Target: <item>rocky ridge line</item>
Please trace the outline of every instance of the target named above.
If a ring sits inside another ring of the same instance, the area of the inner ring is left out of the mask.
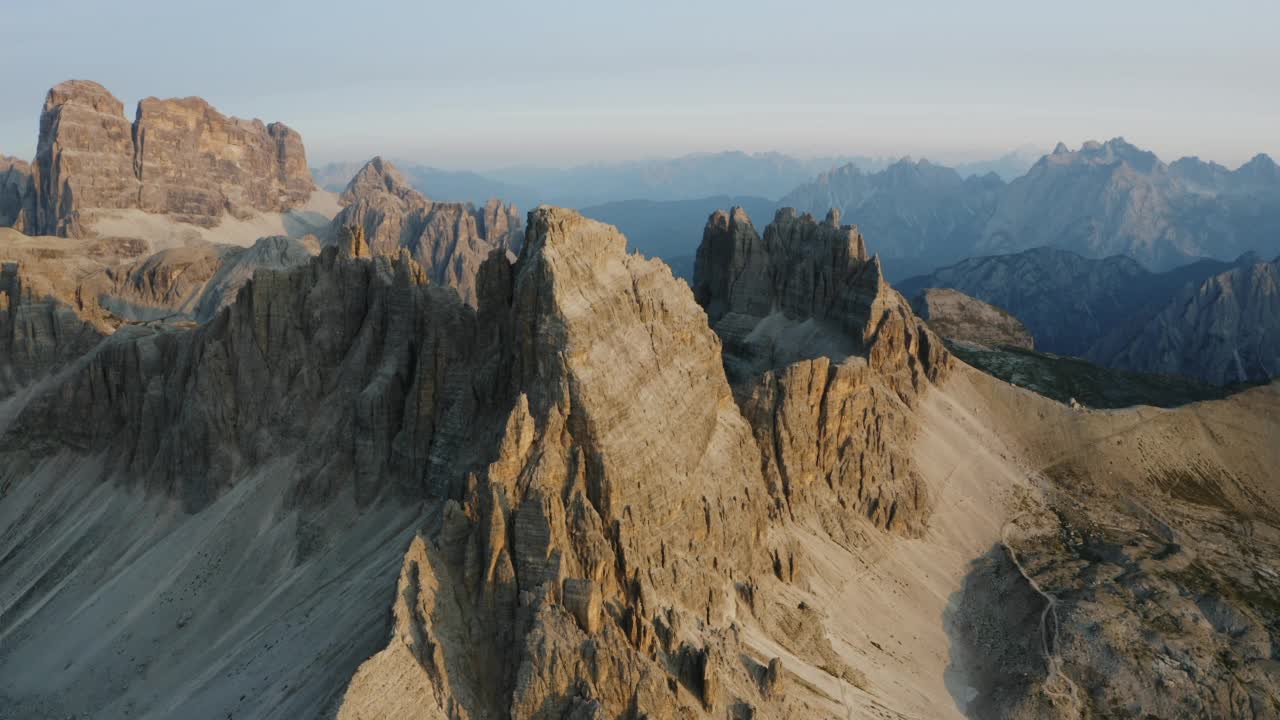
[[[332,223],[335,232],[344,227],[360,227],[374,255],[397,256],[403,248],[418,262],[433,282],[454,287],[468,304],[478,304],[477,276],[481,265],[494,249],[518,253],[523,237],[523,223],[516,208],[492,198],[482,209],[466,203],[433,201],[411,187],[392,163],[375,156],[351,180],[339,198],[344,207]]]

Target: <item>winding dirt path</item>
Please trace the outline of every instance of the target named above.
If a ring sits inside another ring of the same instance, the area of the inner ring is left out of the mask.
[[[1041,653],[1047,664],[1049,671],[1049,680],[1057,679],[1066,689],[1052,687],[1050,682],[1046,682],[1042,688],[1052,699],[1065,701],[1075,717],[1082,717],[1078,685],[1062,670],[1062,662],[1057,650],[1058,645],[1059,623],[1057,608],[1059,601],[1054,595],[1046,591],[1031,577],[1022,564],[1010,541],[1010,530],[1020,518],[1028,513],[1023,512],[1008,521],[1001,530],[1001,543],[1024,580],[1047,602],[1040,616]],[[1050,627],[1049,618],[1053,619]]]

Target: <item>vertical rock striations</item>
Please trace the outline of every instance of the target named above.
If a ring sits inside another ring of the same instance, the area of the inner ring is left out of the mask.
[[[15,261],[0,261],[0,400],[86,353],[111,330],[111,323],[99,312],[79,313],[71,284],[58,277],[45,274],[38,263]]]
[[[100,85],[91,81],[71,80],[59,84],[49,91],[41,114],[38,145],[33,170],[36,189],[36,212],[35,235],[83,236],[87,231],[80,213],[90,208],[120,209],[137,207],[140,185],[135,168],[134,128],[124,117],[123,104]]]
[[[764,534],[763,489],[749,428],[738,413],[720,367],[717,342],[684,287],[663,264],[624,254],[625,239],[615,230],[565,210],[543,208],[531,214],[528,241],[512,273],[498,254],[485,267],[486,288],[509,282],[509,291],[492,295],[501,305],[481,304],[481,317],[508,316],[497,328],[510,347],[511,387],[518,392],[492,462],[450,492],[439,534],[415,544],[407,559],[396,614],[395,639],[354,678],[339,717],[368,717],[379,704],[378,691],[389,680],[419,689],[416,717],[612,717],[634,711],[692,714],[721,702],[715,672],[744,674],[739,666],[704,659],[730,640],[725,621],[733,614],[735,579],[768,567],[756,550]],[[697,682],[684,682],[685,659],[692,652],[704,658]]]
[[[905,300],[884,281],[878,258],[868,256],[866,245],[856,227],[841,224],[834,210],[821,222],[788,208],[780,210],[761,238],[742,209],[714,213],[708,222],[695,267],[694,292],[725,345],[724,362],[743,413],[752,424],[761,453],[761,464],[778,513],[812,519],[840,543],[854,543],[861,517],[880,527],[908,533],[919,532],[927,516],[928,500],[906,452],[911,434],[908,409],[930,380],[937,380],[946,370],[950,359],[940,341],[914,315]]]
[[[181,221],[204,226],[216,226],[224,213],[242,219],[256,212],[281,212],[304,204],[314,190],[299,133],[284,125],[224,116],[199,97],[166,100],[148,98],[139,102],[134,127],[134,167],[141,186],[139,208],[147,212],[167,214]]]
[[[96,82],[71,80],[50,89],[41,115],[39,139],[34,167],[35,215],[29,233],[80,237],[91,233],[94,210],[136,209],[168,215],[180,221],[206,227],[217,226],[225,214],[241,219],[258,212],[281,212],[304,204],[314,189],[299,134],[285,126],[223,116],[199,98],[164,100],[149,98],[139,103],[133,124],[124,117],[122,103]]]
[[[398,255],[403,247],[421,265],[433,282],[453,286],[468,304],[475,306],[478,301],[476,279],[480,266],[493,250],[518,251],[523,233],[523,225],[516,209],[494,199],[478,210],[469,203],[435,202],[413,189],[390,162],[375,156],[354,176],[339,199],[346,206],[333,221],[334,228],[352,226],[361,227],[374,255]]]
[[[0,438],[0,483],[20,480],[33,465],[68,452],[102,458],[101,477],[173,497],[187,512],[206,508],[271,459],[291,458],[283,477],[290,510],[321,513],[341,496],[364,508],[381,499],[424,505],[423,528],[404,558],[389,643],[351,678],[338,717],[670,717],[827,715],[800,697],[776,689],[783,679],[766,668],[777,647],[844,682],[860,682],[831,646],[821,613],[797,601],[809,564],[786,524],[798,521],[851,546],[873,525],[907,533],[922,527],[928,502],[903,449],[912,432],[905,412],[922,382],[943,372],[947,360],[882,279],[854,229],[788,216],[766,233],[763,291],[779,295],[760,306],[781,309],[764,319],[787,331],[803,325],[859,352],[836,361],[824,353],[774,366],[734,388],[726,378],[721,343],[688,289],[663,263],[627,254],[622,234],[570,211],[543,207],[530,214],[526,240],[515,263],[496,247],[475,273],[475,308],[433,283],[406,247],[394,254],[361,224],[346,225],[336,243],[302,267],[259,271],[211,321],[193,328],[136,324],[115,332],[47,391],[36,395]],[[157,260],[120,277],[141,295],[175,293],[182,283]],[[398,198],[394,177],[384,172],[359,182],[377,181],[382,201]],[[732,247],[706,261],[757,269]],[[186,269],[199,277],[217,272],[201,264]],[[757,308],[733,295],[724,307]]]

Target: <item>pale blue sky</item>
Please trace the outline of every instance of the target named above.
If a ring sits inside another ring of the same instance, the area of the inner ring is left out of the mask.
[[[909,154],[953,161],[989,156],[1029,143],[1044,148],[1121,135],[1170,159],[1192,153],[1233,166],[1260,151],[1280,156],[1280,3],[1276,0],[1045,2],[1002,0],[761,3],[736,0],[617,2],[384,2],[353,0],[209,0],[0,0],[3,39],[0,44],[0,152],[29,158],[34,152],[39,108],[48,87],[71,76],[98,80],[125,102],[128,115],[140,97],[202,95],[225,113],[285,122],[302,132],[313,162],[388,154],[446,167],[479,169],[516,164],[560,165],[728,149],[816,154]]]

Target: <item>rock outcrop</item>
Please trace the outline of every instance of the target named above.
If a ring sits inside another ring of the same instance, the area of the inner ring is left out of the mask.
[[[225,216],[245,218],[259,212],[281,212],[304,204],[314,189],[299,134],[283,125],[223,116],[199,98],[164,100],[149,98],[140,102],[132,124],[123,116],[123,104],[98,83],[72,79],[49,90],[41,116],[39,140],[34,164],[35,214],[30,233],[76,237],[91,233],[95,210],[144,210],[203,227],[217,226]]]
[[[35,228],[35,189],[29,164],[19,159],[0,155],[0,227],[10,227],[19,232],[27,232]]]
[[[610,717],[631,712],[692,714],[721,705],[726,690],[751,682],[738,663],[705,659],[733,637],[727,630],[736,596],[734,580],[767,569],[767,558],[753,549],[764,537],[763,487],[749,428],[738,413],[721,369],[717,342],[682,284],[661,263],[623,254],[625,239],[615,231],[571,212],[544,208],[532,213],[527,245],[513,269],[496,253],[483,273],[480,318],[510,313],[500,333],[511,340],[510,383],[517,394],[492,462],[451,491],[438,535],[416,542],[405,562],[393,644],[356,675],[339,717],[369,717],[385,676],[403,679],[422,694],[415,717]],[[681,671],[691,653],[702,658],[695,681]],[[628,356],[624,368],[601,360]]]
[[[412,188],[390,162],[375,156],[354,176],[339,199],[345,206],[332,223],[335,230],[344,227],[361,227],[372,254],[396,257],[403,248],[420,264],[433,282],[454,287],[466,302],[474,306],[478,303],[477,276],[481,265],[494,249],[518,253],[523,233],[523,224],[516,209],[495,199],[478,209],[468,203],[435,202]]]
[[[1034,349],[1034,340],[1023,324],[1016,318],[1004,310],[955,290],[942,288],[928,288],[914,297],[911,304],[917,315],[926,321],[931,329],[944,338],[993,348],[1002,347],[1012,347]]]
[[[87,353],[119,326],[119,320],[90,297],[81,292],[84,279],[98,277],[106,268],[142,253],[141,244],[91,240],[69,241],[57,238],[30,237],[7,228],[0,228],[0,400],[59,370]]]
[[[34,398],[0,440],[8,459],[0,483],[15,481],[43,460],[69,451],[104,457],[103,476],[173,497],[189,512],[205,509],[270,458],[294,457],[286,479],[292,507],[321,509],[345,494],[366,508],[380,498],[429,503],[426,527],[405,558],[390,645],[355,676],[339,716],[384,715],[404,697],[385,693],[387,677],[414,695],[415,716],[616,716],[630,712],[697,715],[739,706],[777,715],[805,711],[796,698],[763,696],[757,670],[741,661],[747,649],[732,624],[744,591],[764,610],[776,556],[794,556],[794,549],[770,547],[768,496],[751,427],[742,417],[723,374],[719,342],[686,287],[661,263],[625,253],[625,239],[615,230],[565,210],[542,208],[532,214],[527,243],[515,265],[496,249],[480,270],[476,310],[430,281],[409,254],[367,256],[369,245],[357,226],[303,268],[259,272],[211,322],[186,330],[156,324],[117,331],[52,391]],[[821,637],[818,616],[790,621]],[[831,647],[824,640],[797,653]]]
[[[870,257],[858,228],[841,224],[835,210],[822,222],[788,208],[780,210],[761,238],[742,209],[714,213],[708,222],[696,261],[694,293],[724,345],[724,363],[744,414],[752,424],[761,453],[761,463],[777,512],[813,518],[836,541],[853,545],[862,531],[859,518],[869,518],[876,526],[907,533],[920,532],[928,512],[928,498],[904,451],[912,431],[906,410],[928,383],[943,376],[950,360],[942,344],[912,312],[906,301],[883,280],[878,257]]]
[[[88,354],[101,341],[123,325],[160,322],[184,324],[206,322],[234,300],[240,288],[250,280],[257,269],[281,270],[305,264],[320,249],[314,237],[295,240],[283,237],[264,237],[250,247],[203,244],[169,249],[145,257],[143,243],[128,240],[68,239],[24,236],[10,229],[0,229],[0,261],[3,265],[4,284],[0,288],[0,399]]]
[[[218,245],[192,245],[164,250],[134,262],[112,266],[83,280],[77,292],[82,302],[93,302],[124,322],[177,321],[208,322],[220,310],[234,301],[240,288],[249,281],[257,269],[283,270],[305,264],[320,249],[314,237],[295,240],[280,235],[260,239],[250,247]]]

